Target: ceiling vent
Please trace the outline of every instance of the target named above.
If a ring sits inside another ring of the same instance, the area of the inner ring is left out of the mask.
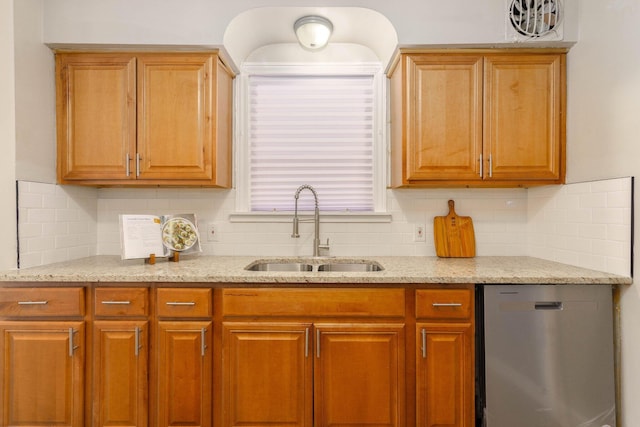
[[[506,33],[507,40],[516,41],[563,40],[563,13],[561,0],[507,0]]]

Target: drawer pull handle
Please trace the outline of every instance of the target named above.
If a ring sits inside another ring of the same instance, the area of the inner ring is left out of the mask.
[[[166,305],[171,306],[194,306],[197,304],[194,302],[166,302]]]
[[[432,303],[432,306],[435,307],[461,307],[462,305],[462,303]]]
[[[129,301],[101,301],[102,304],[107,305],[128,305],[132,303]]]
[[[44,300],[45,301],[20,301],[19,300],[18,305],[44,305],[48,304],[48,301]]]

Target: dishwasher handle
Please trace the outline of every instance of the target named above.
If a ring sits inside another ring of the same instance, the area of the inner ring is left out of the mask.
[[[562,310],[563,308],[563,303],[560,301],[546,301],[544,302],[535,302],[535,310]]]

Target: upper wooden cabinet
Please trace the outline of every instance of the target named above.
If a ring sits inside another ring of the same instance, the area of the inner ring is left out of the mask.
[[[57,166],[59,183],[94,185],[166,185],[183,185],[229,187],[231,183],[232,82],[234,75],[215,52],[187,53],[90,53],[66,52],[56,54],[57,116],[58,139]]]
[[[556,49],[518,50],[461,50],[433,51],[401,50],[389,73],[391,88],[391,141],[392,187],[431,186],[464,186],[487,187],[525,186],[564,183],[565,155],[566,51]]]

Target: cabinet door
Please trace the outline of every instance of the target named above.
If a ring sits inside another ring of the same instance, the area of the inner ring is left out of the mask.
[[[405,406],[404,391],[405,386],[404,351],[404,324],[317,324],[316,329],[315,366],[314,370],[315,426],[322,426],[403,426],[405,422],[404,410]]]
[[[480,180],[480,158],[482,147],[482,55],[414,55],[408,64],[407,95],[409,107],[406,119],[408,123],[406,154],[406,180]]]
[[[311,325],[298,323],[284,324],[254,323],[225,323],[223,335],[223,356],[224,360],[223,387],[226,405],[224,427],[249,426],[312,426],[312,379],[313,355],[310,347],[309,336]]]
[[[93,349],[93,372],[94,426],[112,426],[143,427],[147,425],[147,394],[148,334],[148,321],[110,321],[98,321],[94,322]]]
[[[157,369],[157,391],[156,402],[158,427],[175,426],[182,426],[207,427],[211,426],[212,387],[212,356],[211,347],[212,321],[160,321],[158,325]]]
[[[57,158],[58,180],[62,182],[82,180],[135,179],[135,174],[131,167],[136,152],[136,65],[134,56],[124,54],[56,54],[57,126],[58,147]]]
[[[138,56],[138,135],[139,179],[212,179],[212,149],[213,139],[212,100],[213,54],[179,54],[167,55],[151,54]]]
[[[473,427],[473,412],[474,384],[472,326],[468,323],[417,323],[416,359],[417,363],[416,395],[417,419],[415,424],[419,427]]]
[[[84,390],[84,323],[67,321],[17,321],[15,322],[0,322],[0,386],[0,401],[1,427],[38,425],[63,426],[84,426],[83,402]]]
[[[534,55],[490,55],[485,58],[485,89],[484,124],[485,178],[491,180],[560,180],[565,172],[561,170],[563,154],[564,120],[564,54],[536,54]]]

